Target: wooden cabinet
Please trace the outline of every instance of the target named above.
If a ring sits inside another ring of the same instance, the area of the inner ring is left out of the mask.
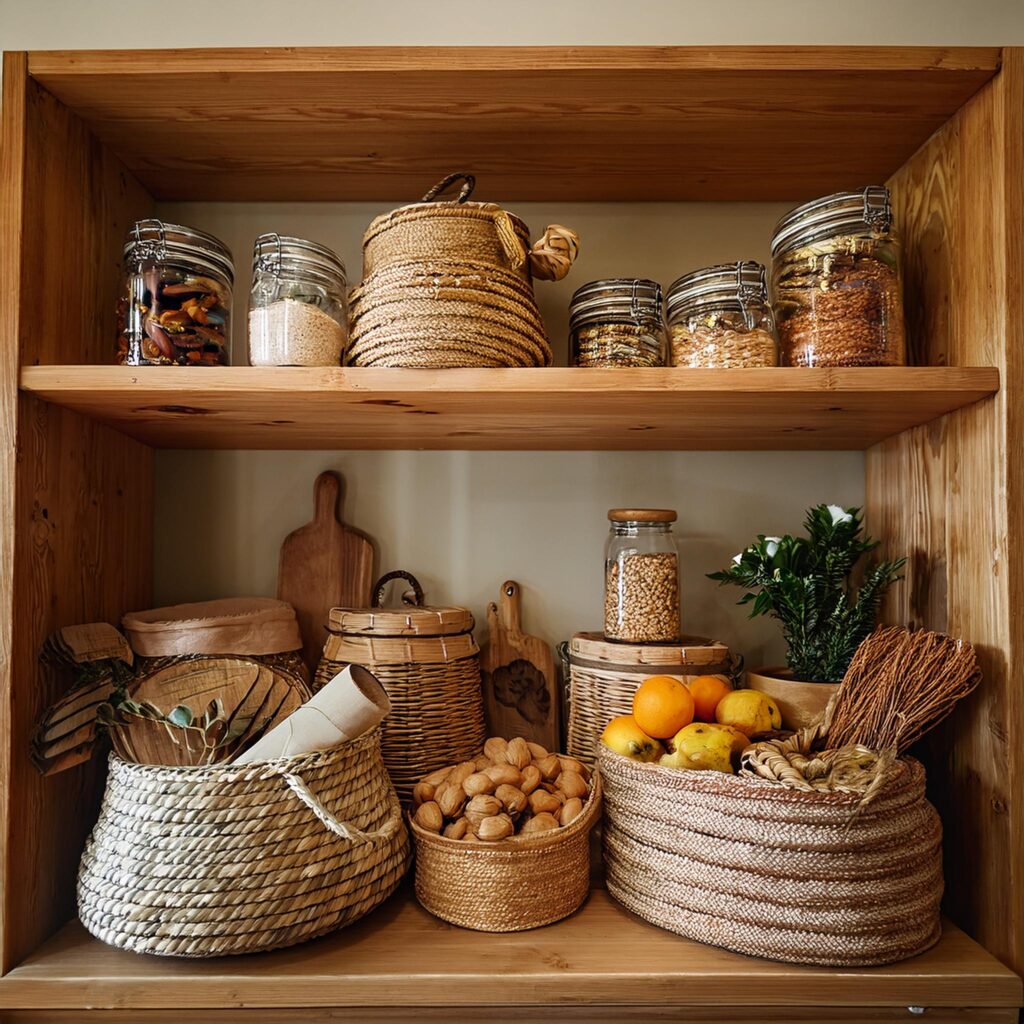
[[[1019,406],[1024,364],[1024,50],[904,48],[513,48],[158,51],[7,54],[4,69],[0,258],[0,517],[0,819],[0,1021],[172,1020],[184,1009],[210,1020],[410,1019],[725,1020],[897,1020],[924,1006],[927,1020],[1014,1021],[1024,966],[1024,790],[1024,698],[1019,685],[1024,613]],[[930,789],[945,818],[949,925],[935,950],[894,968],[835,971],[768,964],[697,945],[638,922],[597,890],[577,916],[545,930],[504,937],[465,933],[432,919],[403,893],[353,928],[314,944],[260,957],[200,963],[142,958],[103,947],[73,921],[76,860],[97,808],[103,769],[95,764],[42,780],[28,761],[27,736],[48,695],[35,658],[45,634],[64,624],[109,619],[151,601],[154,447],[327,447],[480,449],[866,449],[869,526],[910,558],[907,584],[890,600],[889,618],[963,634],[981,647],[985,684],[930,745]],[[909,324],[916,366],[903,369],[678,371],[468,370],[453,372],[228,368],[199,372],[110,366],[118,256],[127,227],[164,199],[388,199],[462,164],[482,171],[505,200],[802,199],[871,181],[890,181],[906,244]],[[721,138],[746,139],[760,159],[738,161]],[[530,159],[515,155],[528,130]]]

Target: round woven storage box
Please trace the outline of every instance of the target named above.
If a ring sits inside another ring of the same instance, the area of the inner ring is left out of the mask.
[[[566,827],[538,835],[496,842],[454,840],[426,830],[409,818],[416,848],[415,889],[420,903],[433,915],[462,927],[489,932],[510,932],[536,928],[562,919],[577,910],[588,894],[590,879],[590,830],[597,822],[601,805],[601,783],[595,772],[590,795],[582,813]]]
[[[884,964],[917,955],[940,938],[939,906],[942,894],[941,825],[936,811],[926,800],[924,767],[912,759],[903,760],[872,802],[858,810],[859,794],[794,790],[760,779],[708,771],[690,771],[634,762],[601,746],[600,765],[605,794],[604,849],[608,891],[625,907],[652,923],[695,940],[755,956],[797,963],[844,966]]]
[[[82,856],[78,882],[79,915],[87,930],[106,943],[134,952],[197,957],[239,954],[287,946],[331,932],[362,917],[393,892],[409,865],[409,837],[380,753],[379,729],[332,749],[292,758],[230,766],[179,768],[131,764],[112,755],[102,810]]]
[[[401,799],[408,800],[414,784],[435,769],[476,757],[486,739],[478,648],[473,636],[474,618],[466,608],[422,606],[422,590],[413,577],[403,573],[391,573],[375,586],[376,601],[381,600],[384,583],[395,577],[411,581],[416,603],[400,608],[332,609],[329,619],[329,633],[315,680],[315,688],[322,686],[349,663],[366,667],[383,685],[391,702],[391,711],[382,726],[382,748],[385,763]]]
[[[642,681],[651,675],[667,675],[682,679],[703,674],[733,674],[735,670],[728,648],[719,642],[686,636],[678,645],[637,645],[605,640],[600,633],[579,633],[560,649],[566,669],[568,714],[567,753],[589,764],[595,762],[599,737],[612,718],[632,712],[633,695]]]

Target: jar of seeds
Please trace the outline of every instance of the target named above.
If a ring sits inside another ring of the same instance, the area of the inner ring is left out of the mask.
[[[294,237],[269,233],[258,236],[254,244],[252,284],[249,317],[249,353],[251,365],[259,366],[339,366],[347,340],[346,275],[344,265],[334,252],[318,243]]]
[[[655,509],[614,509],[609,511],[610,530],[605,553],[605,635],[607,639],[636,643],[654,643],[675,642],[680,638],[678,559],[672,528],[677,516],[675,511]]]
[[[189,227],[149,219],[136,222],[128,236],[123,251],[124,280],[122,293],[117,305],[118,363],[135,366],[148,365],[217,366],[229,363],[230,323],[233,277],[233,264],[230,250],[218,238]]]
[[[765,266],[753,261],[742,261],[702,269],[680,277],[667,289],[666,304],[670,348],[669,363],[673,366],[693,368],[765,367],[778,366],[778,353],[772,312],[769,304]]]
[[[793,366],[903,366],[906,360],[899,239],[893,227],[889,191],[883,186],[872,186],[859,191],[840,193],[810,202],[790,212],[776,227],[772,244],[772,291],[783,365]]]
[[[665,365],[667,341],[662,311],[662,293],[659,283],[644,279],[613,278],[595,281],[583,286],[574,293],[570,305],[571,360],[574,365],[582,367],[657,367]]]

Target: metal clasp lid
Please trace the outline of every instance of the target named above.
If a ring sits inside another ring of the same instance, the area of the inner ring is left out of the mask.
[[[140,262],[161,261],[166,258],[166,236],[164,222],[155,218],[136,221],[131,232],[134,242],[134,257]]]
[[[866,186],[863,191],[863,220],[872,228],[881,231],[887,231],[891,225],[891,206],[889,189],[883,186]]]
[[[750,303],[762,304],[767,293],[766,272],[765,266],[751,261],[739,261],[736,265],[736,297],[743,315],[746,328],[751,331],[755,325],[755,318],[750,309]],[[749,281],[750,271],[753,267],[758,267],[758,280],[755,285]]]
[[[258,270],[262,272],[271,274],[276,277],[280,275],[283,257],[281,236],[275,232],[268,232],[260,236],[256,241],[255,265]]]

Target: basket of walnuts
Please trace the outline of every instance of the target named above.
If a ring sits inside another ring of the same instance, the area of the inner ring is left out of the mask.
[[[485,743],[483,753],[474,759],[437,770],[420,781],[414,789],[410,823],[416,846],[415,888],[418,900],[433,915],[460,926],[493,933],[524,930],[555,922],[574,912],[588,895],[590,870],[589,831],[600,815],[600,779],[576,758],[554,753],[518,737],[508,741],[494,736]]]

